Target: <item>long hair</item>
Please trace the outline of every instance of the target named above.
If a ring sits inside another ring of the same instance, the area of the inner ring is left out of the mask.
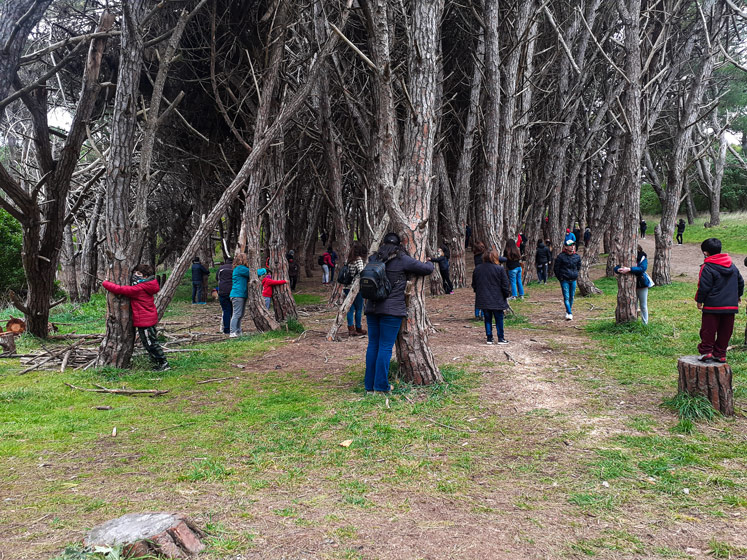
[[[400,236],[395,233],[389,233],[384,237],[383,241],[375,255],[377,260],[384,262],[397,255],[404,253],[404,249],[401,246]]]
[[[356,240],[351,247],[348,256],[348,262],[351,262],[355,260],[360,257],[362,259],[366,257],[368,252],[368,248],[362,243]]]
[[[516,244],[516,241],[510,238],[507,243],[506,250],[506,259],[513,261],[517,261],[521,259],[521,254],[519,249]]]
[[[500,263],[500,256],[497,250],[491,250],[483,255],[483,262],[488,263],[496,264],[496,265]]]
[[[239,253],[234,256],[233,264],[233,268],[235,268],[239,266],[248,266],[248,262],[247,255],[244,253]]]
[[[484,243],[481,241],[475,241],[473,245],[473,253],[476,254],[482,254],[486,251],[486,247]]]

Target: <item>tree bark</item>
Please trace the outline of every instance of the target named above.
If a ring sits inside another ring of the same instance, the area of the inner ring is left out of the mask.
[[[706,363],[699,361],[698,356],[684,356],[679,359],[677,366],[679,374],[678,385],[678,393],[699,394],[709,399],[714,409],[726,416],[734,416],[734,410],[732,380],[732,370],[728,364],[722,364]]]

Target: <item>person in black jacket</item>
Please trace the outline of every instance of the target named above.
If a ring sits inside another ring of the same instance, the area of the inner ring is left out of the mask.
[[[300,271],[300,268],[293,255],[288,260],[288,271],[289,283],[291,291],[295,291]]]
[[[492,322],[495,317],[497,340],[497,344],[509,344],[504,335],[504,311],[509,308],[507,301],[510,292],[508,276],[504,268],[499,265],[500,257],[497,251],[492,250],[486,256],[486,260],[473,270],[472,281],[472,286],[475,293],[475,307],[481,309],[484,315],[484,321],[488,346],[493,344]]]
[[[645,220],[641,218],[639,226],[641,238],[645,239],[646,235],[647,228],[647,224]]]
[[[744,289],[744,280],[728,254],[721,252],[722,247],[719,238],[709,238],[702,242],[701,249],[705,258],[699,274],[698,286],[695,297],[698,309],[702,311],[702,317],[700,333],[701,342],[698,346],[701,361],[712,360],[726,364],[726,352],[733,330],[735,316],[738,312]]]
[[[216,273],[216,280],[218,283],[218,294],[222,312],[222,331],[225,335],[230,333],[230,323],[232,316],[232,303],[230,299],[230,294],[232,287],[233,259],[229,257],[225,261],[219,268]]]
[[[573,320],[572,308],[576,286],[576,282],[581,265],[581,260],[579,255],[575,253],[575,242],[570,239],[564,242],[563,251],[556,257],[553,269],[555,275],[560,282],[566,311],[565,320]]]
[[[535,255],[535,261],[538,279],[538,283],[545,284],[547,283],[549,263],[552,261],[552,253],[544,244],[541,239],[537,241],[537,247]]]
[[[200,263],[200,257],[194,257],[191,269],[192,285],[192,304],[205,304],[203,296],[203,278],[209,275],[209,270]]]
[[[386,274],[391,286],[390,294],[382,301],[367,300],[365,311],[368,328],[368,345],[366,355],[366,365],[364,381],[366,391],[369,393],[373,391],[386,393],[391,390],[388,379],[392,350],[403,320],[407,317],[407,307],[405,299],[405,291],[408,274],[423,276],[431,275],[435,266],[429,262],[421,262],[409,256],[401,246],[400,237],[395,233],[387,233],[379,249],[370,259],[386,263]]]
[[[683,236],[686,226],[685,220],[681,218],[678,222],[676,228],[677,226],[677,232],[676,239],[678,244],[681,245],[683,242]]]
[[[443,289],[445,294],[453,294],[453,287],[450,280],[449,269],[449,259],[443,247],[439,247],[438,256],[429,259],[431,262],[438,263],[439,269],[442,279]]]
[[[590,242],[591,236],[591,231],[589,227],[586,227],[584,232],[583,235],[584,247],[588,247]]]
[[[487,254],[486,248],[483,242],[477,241],[473,243],[472,249],[474,257],[474,262],[475,268],[483,263],[483,256]],[[483,317],[482,310],[475,306],[474,314],[475,318],[479,318]]]

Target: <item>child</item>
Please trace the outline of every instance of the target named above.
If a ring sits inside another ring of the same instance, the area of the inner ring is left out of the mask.
[[[487,255],[483,263],[476,267],[473,273],[472,284],[475,295],[475,307],[483,311],[487,342],[488,346],[493,344],[492,322],[494,316],[496,325],[498,344],[509,344],[504,335],[504,311],[509,308],[507,301],[510,292],[508,276],[504,268],[499,265],[500,257],[497,251],[491,250]]]
[[[701,249],[705,258],[699,274],[698,286],[695,297],[698,309],[702,310],[702,317],[700,333],[701,341],[698,347],[701,362],[712,360],[726,364],[726,352],[733,330],[735,318],[744,288],[744,280],[728,254],[721,252],[721,241],[716,238],[710,238],[702,242]]]
[[[449,271],[449,259],[443,246],[438,249],[438,256],[428,259],[432,262],[438,263],[439,269],[442,279],[443,290],[445,294],[453,294],[453,287],[450,280]]]
[[[157,340],[155,326],[158,321],[158,316],[153,295],[159,291],[160,287],[154,276],[153,268],[146,264],[140,264],[133,269],[131,286],[123,286],[107,281],[102,282],[103,287],[114,294],[128,297],[132,308],[133,324],[137,329],[141,341],[150,358],[156,365],[153,371],[169,371],[170,367],[162,349]]]
[[[263,287],[262,294],[264,298],[266,308],[269,310],[271,305],[273,290],[273,286],[286,284],[287,280],[273,280],[271,276],[271,272],[264,268],[260,268],[257,272]]]

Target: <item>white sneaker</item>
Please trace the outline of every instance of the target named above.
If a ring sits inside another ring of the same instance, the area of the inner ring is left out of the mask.
[[[565,319],[568,320],[572,320],[572,314],[568,313],[565,314]]]
[[[236,333],[230,333],[229,336],[229,338],[238,338],[238,334]]]
[[[493,341],[489,340],[485,343],[488,345],[493,345],[494,343]]]

